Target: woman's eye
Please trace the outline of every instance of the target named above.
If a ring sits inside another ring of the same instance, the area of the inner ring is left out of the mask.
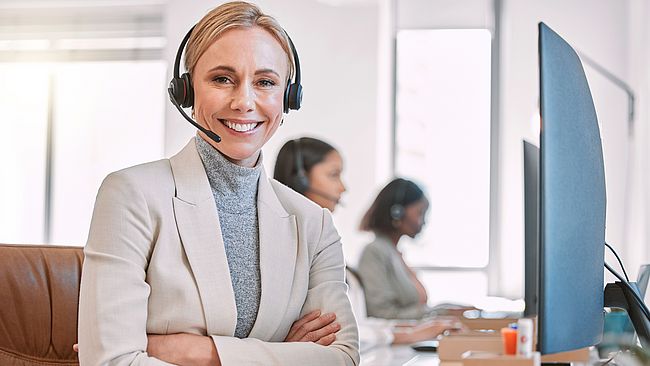
[[[216,83],[221,84],[226,84],[230,82],[229,78],[224,76],[218,76],[214,78],[213,77],[213,81]]]
[[[274,81],[266,79],[265,79],[258,81],[258,85],[259,85],[262,87],[271,87],[276,85],[276,83]]]

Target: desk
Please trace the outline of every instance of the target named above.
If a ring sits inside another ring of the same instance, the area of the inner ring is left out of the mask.
[[[361,354],[361,362],[360,366],[400,366],[404,365],[413,366],[439,366],[440,364],[437,353],[427,352],[416,352],[407,345],[397,345],[395,346],[384,346],[372,348]]]
[[[397,345],[395,346],[384,346],[372,348],[361,354],[361,361],[360,366],[462,366],[462,362],[452,362],[448,361],[441,364],[437,353],[429,352],[417,352],[407,345]],[[590,363],[578,362],[573,362],[572,365],[581,366],[585,366]],[[601,365],[608,359],[602,359],[594,363],[594,365]]]

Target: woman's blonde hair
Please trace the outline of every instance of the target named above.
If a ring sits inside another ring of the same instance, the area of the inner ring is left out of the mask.
[[[288,37],[284,30],[274,18],[262,12],[256,5],[241,1],[235,1],[226,3],[215,8],[205,15],[196,25],[188,41],[185,53],[185,70],[191,75],[199,59],[215,40],[228,30],[238,28],[249,28],[257,26],[269,32],[280,44],[287,56],[287,60],[289,68],[289,75],[288,81],[292,79],[294,72],[293,54],[290,49]]]

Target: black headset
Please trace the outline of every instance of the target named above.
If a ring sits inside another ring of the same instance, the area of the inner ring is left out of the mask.
[[[292,188],[299,193],[304,194],[310,189],[310,182],[304,167],[304,163],[300,146],[300,139],[298,138],[293,140],[294,155],[295,161],[296,173],[292,180]]]
[[[188,41],[196,26],[195,24],[184,37],[177,52],[174,64],[173,77],[169,84],[168,93],[171,101],[185,119],[217,143],[221,142],[221,137],[213,132],[202,127],[186,114],[183,108],[188,108],[193,106],[194,100],[193,88],[190,74],[186,72],[180,75],[180,65],[183,52]],[[297,51],[289,35],[285,31],[294,60],[295,68],[295,76],[293,84],[290,79],[284,92],[283,109],[285,114],[292,110],[299,110],[302,100],[302,93],[300,64]]]
[[[398,221],[404,218],[405,214],[404,200],[406,195],[407,183],[409,183],[405,180],[401,179],[397,181],[398,188],[396,188],[395,199],[394,203],[390,206],[390,215],[393,220]]]

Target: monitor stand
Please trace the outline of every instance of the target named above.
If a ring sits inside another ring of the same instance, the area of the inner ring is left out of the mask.
[[[617,282],[607,284],[604,291],[604,307],[614,307],[623,309],[628,313],[641,344],[644,349],[650,349],[650,322],[635,301],[634,297],[629,288],[616,281]],[[628,282],[636,291],[639,294],[638,288],[636,282]]]

